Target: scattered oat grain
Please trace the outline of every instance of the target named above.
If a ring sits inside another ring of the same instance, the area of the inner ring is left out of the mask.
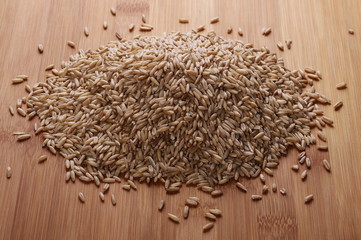
[[[202,25],[197,28],[197,32],[201,32],[205,30],[205,27],[206,26]]]
[[[45,69],[45,71],[53,70],[52,69],[56,66],[53,64],[48,65]]]
[[[198,202],[199,204],[200,202],[200,198],[192,196],[187,198]]]
[[[142,22],[145,23],[146,23],[146,18],[144,14],[142,14]]]
[[[219,17],[215,17],[211,19],[210,22],[212,24],[218,23],[219,21]]]
[[[265,176],[263,174],[259,174],[261,175],[258,177],[260,177],[260,181],[263,183],[267,182],[266,181]]]
[[[322,145],[317,145],[317,149],[321,151],[328,151],[328,146]]]
[[[168,214],[168,218],[172,221],[176,223],[179,223],[180,221],[180,220],[176,215],[169,213]]]
[[[270,188],[266,185],[264,185],[262,189],[262,194],[267,194],[269,189]]]
[[[40,54],[43,53],[44,49],[44,48],[42,44],[39,44],[38,46],[38,50]]]
[[[108,25],[107,21],[104,21],[103,24],[103,29],[106,30],[107,30],[108,26]]]
[[[202,186],[201,189],[203,192],[209,192],[209,193],[213,191],[214,189],[214,188],[207,186]]]
[[[306,204],[307,204],[313,201],[313,194],[310,194],[306,196],[304,201],[305,203]]]
[[[212,223],[208,223],[203,226],[203,232],[204,232],[208,231],[214,227],[214,223],[210,222]]]
[[[116,16],[116,9],[115,8],[111,8],[110,11],[113,16]]]
[[[262,33],[264,36],[268,36],[271,32],[272,31],[270,27],[267,28],[266,27]]]
[[[282,195],[286,195],[287,193],[286,189],[284,188],[282,188],[279,190]]]
[[[323,165],[325,169],[329,172],[331,171],[331,166],[328,160],[324,159],[323,161]]]
[[[239,189],[245,192],[247,192],[247,188],[242,184],[239,182],[237,182],[236,185]]]
[[[113,206],[117,205],[116,204],[116,199],[114,194],[111,194],[111,201]]]
[[[15,114],[14,111],[13,107],[11,106],[9,106],[9,111],[12,116]]]
[[[291,49],[292,41],[293,40],[286,40],[285,42],[288,49]]]
[[[105,196],[103,192],[99,192],[99,197],[102,202],[106,201],[105,200]]]
[[[185,204],[191,207],[197,207],[198,206],[198,202],[194,200],[188,198],[187,200],[186,198],[186,203]]]
[[[223,195],[223,192],[220,190],[215,190],[211,192],[211,196],[213,197],[217,197]]]
[[[189,20],[185,18],[180,18],[179,21],[179,23],[185,24],[189,23]]]
[[[311,158],[307,157],[305,161],[306,163],[307,168],[309,168],[310,170],[311,166]]]
[[[299,169],[299,165],[295,164],[297,165],[294,165],[290,168],[293,170],[297,172]]]
[[[9,180],[12,176],[12,171],[11,167],[7,167],[6,172],[6,176]]]
[[[272,186],[272,190],[275,194],[277,191],[277,187],[276,183],[273,183]]]
[[[319,131],[317,131],[317,134],[318,138],[324,142],[327,142],[327,138],[325,134],[323,132]]]
[[[132,32],[134,30],[135,26],[136,25],[132,23],[132,24],[129,25],[129,31]]]
[[[84,30],[84,34],[87,38],[89,35],[89,31],[88,27],[85,27]]]
[[[131,187],[132,188],[135,190],[137,190],[137,188],[136,184],[131,180],[126,181],[128,182],[128,183]]]
[[[262,198],[262,196],[260,195],[251,195],[251,199],[255,201],[263,199]]]
[[[85,203],[85,197],[83,193],[81,192],[79,192],[78,196],[79,200],[83,203]]]
[[[17,141],[24,141],[31,138],[31,135],[29,134],[22,134],[24,135],[20,135],[17,137]]]
[[[209,212],[218,217],[222,216],[222,211],[219,209],[209,209]]]
[[[72,48],[75,48],[75,43],[72,41],[67,41],[67,45]]]
[[[102,192],[105,193],[109,190],[110,187],[110,184],[109,183],[106,183],[103,185]]]
[[[343,106],[343,102],[341,101],[337,102],[334,106],[334,110],[337,111]]]
[[[307,178],[307,170],[304,170],[301,174],[301,179],[304,180]]]
[[[337,84],[336,87],[336,88],[340,90],[343,89],[347,88],[347,83],[343,82],[341,82]]]
[[[32,89],[30,86],[31,85],[26,84],[28,85],[25,85],[25,90],[29,93],[31,93]]]
[[[188,218],[189,214],[189,206],[187,205],[185,205],[183,211],[183,218],[186,219]]]
[[[211,213],[207,213],[206,212],[205,217],[213,221],[214,221],[218,218],[216,216]]]
[[[19,78],[15,77],[17,78],[12,79],[12,84],[19,84],[25,81],[24,80],[24,79]]]
[[[38,163],[41,163],[47,160],[48,159],[47,155],[43,155],[38,158]]]
[[[163,210],[165,203],[165,201],[164,200],[160,200],[158,207],[158,210],[161,211]]]
[[[144,26],[142,26],[138,29],[141,31],[147,31],[145,32],[149,31],[152,31],[153,28]]]

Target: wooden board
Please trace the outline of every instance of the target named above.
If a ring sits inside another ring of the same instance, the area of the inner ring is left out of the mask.
[[[0,165],[0,239],[263,239],[361,239],[361,173],[361,134],[359,123],[361,116],[360,98],[361,94],[361,2],[356,0],[271,0],[234,0],[230,1],[214,0],[150,0],[109,0],[105,1],[89,0],[69,0],[59,1],[37,0],[1,0],[0,6],[0,144],[1,148]],[[166,195],[161,186],[140,185],[138,191],[126,192],[120,189],[120,185],[112,186],[110,192],[116,195],[118,202],[115,207],[111,205],[109,192],[105,203],[101,203],[98,197],[99,190],[95,186],[79,183],[65,184],[64,177],[65,171],[63,158],[51,156],[45,164],[37,164],[37,157],[48,152],[41,148],[41,137],[36,137],[22,143],[16,143],[11,131],[32,131],[34,121],[28,121],[18,116],[11,117],[8,111],[9,104],[15,106],[16,99],[26,95],[24,85],[14,86],[9,83],[18,74],[29,74],[29,85],[45,79],[44,67],[54,62],[58,68],[61,62],[76,52],[65,44],[69,40],[75,41],[77,49],[95,48],[115,38],[115,30],[127,39],[140,32],[129,33],[127,29],[130,23],[141,24],[141,14],[145,14],[155,29],[146,35],[158,35],[174,30],[185,32],[204,24],[207,30],[214,30],[220,35],[253,43],[257,46],[267,46],[285,59],[286,65],[293,70],[310,66],[323,71],[323,81],[316,83],[317,89],[335,102],[341,99],[345,104],[339,112],[334,112],[332,107],[324,107],[325,112],[335,120],[335,127],[326,129],[330,153],[320,153],[315,150],[307,151],[313,160],[313,165],[306,182],[300,182],[300,173],[291,172],[290,168],[296,161],[296,152],[292,151],[282,161],[280,167],[273,178],[267,177],[267,184],[275,182],[278,186],[287,188],[287,196],[270,193],[261,201],[255,203],[250,200],[250,193],[260,193],[262,185],[259,180],[243,182],[249,189],[248,195],[238,191],[233,184],[222,187],[224,197],[215,199],[192,188],[183,187],[179,195]],[[180,216],[185,198],[192,195],[201,197],[201,207],[191,210],[189,219],[177,225],[167,219],[167,211]],[[202,226],[207,222],[203,216],[206,209],[215,207],[222,209],[224,214],[209,233],[202,233]],[[276,48],[276,41],[293,40],[292,49],[281,52]],[[328,173],[322,168],[321,160],[328,157],[332,165],[332,174]],[[243,29],[244,37],[239,37],[235,31],[228,36],[226,30],[229,26]],[[312,192],[316,199],[309,205],[304,204],[304,196]],[[349,83],[346,90],[336,91],[335,84],[342,81]],[[273,32],[267,37],[261,36],[261,28],[271,26]],[[158,201],[165,198],[166,205],[162,214],[157,211]],[[9,180],[4,176],[7,165],[13,168],[13,177]],[[85,194],[87,203],[81,204],[77,197],[79,190]],[[178,24],[179,17],[188,17],[191,23],[184,25]],[[220,23],[209,25],[209,19],[220,16]],[[38,54],[37,46],[41,42],[44,46],[44,54]],[[84,26],[89,26],[90,35],[87,39],[83,33]],[[117,7],[116,18],[110,14],[110,7]],[[108,30],[104,31],[102,25],[104,20],[108,21]],[[350,27],[356,30],[352,37],[347,31]]]

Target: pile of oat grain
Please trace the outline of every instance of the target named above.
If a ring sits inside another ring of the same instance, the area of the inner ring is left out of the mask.
[[[326,104],[330,101],[314,90],[313,81],[320,79],[320,75],[310,68],[305,71],[288,70],[282,60],[265,48],[255,48],[250,44],[244,44],[240,41],[226,40],[211,33],[205,36],[194,33],[175,33],[160,37],[142,37],[131,40],[114,41],[94,51],[81,51],[72,57],[61,70],[52,69],[45,82],[36,84],[27,99],[28,113],[31,117],[38,115],[41,124],[36,133],[42,132],[45,146],[53,153],[59,152],[66,160],[67,178],[75,181],[75,176],[86,182],[94,182],[98,185],[102,182],[111,183],[120,180],[120,176],[133,180],[152,182],[163,181],[168,192],[177,192],[183,183],[195,185],[210,193],[215,186],[242,177],[255,178],[263,171],[270,175],[279,163],[279,159],[293,145],[302,152],[308,145],[315,144],[315,138],[310,131],[313,126],[321,128],[333,122],[318,108],[317,103]]]

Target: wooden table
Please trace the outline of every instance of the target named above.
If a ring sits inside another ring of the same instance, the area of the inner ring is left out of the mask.
[[[359,125],[361,117],[361,14],[361,2],[356,0],[274,0],[270,1],[258,0],[249,1],[195,0],[178,1],[168,0],[106,0],[69,0],[59,1],[37,0],[0,0],[0,103],[0,144],[1,148],[0,167],[0,239],[361,239],[361,150],[361,133]],[[270,193],[260,202],[251,202],[250,195],[261,191],[262,186],[259,180],[242,182],[250,189],[248,194],[242,193],[232,184],[222,187],[225,196],[215,199],[192,188],[183,187],[178,195],[166,195],[162,187],[141,185],[137,191],[126,192],[117,185],[111,187],[110,192],[116,195],[118,202],[116,206],[112,206],[108,192],[105,203],[101,203],[98,197],[99,189],[92,185],[86,185],[79,182],[66,184],[64,180],[64,159],[52,156],[43,164],[37,164],[37,158],[48,151],[41,148],[41,137],[36,137],[19,144],[11,133],[15,131],[32,131],[34,122],[17,116],[11,117],[8,111],[9,104],[15,106],[16,100],[26,95],[23,84],[19,86],[11,85],[11,79],[19,74],[29,74],[29,85],[45,79],[44,68],[53,62],[58,68],[61,62],[80,49],[95,48],[114,39],[116,30],[126,39],[139,34],[138,30],[128,33],[128,24],[133,23],[139,26],[142,13],[156,29],[147,35],[158,35],[174,30],[186,32],[205,23],[207,30],[214,30],[220,35],[253,43],[258,47],[267,46],[285,60],[291,70],[311,66],[323,72],[323,80],[315,84],[316,88],[335,102],[342,99],[344,106],[339,112],[334,112],[332,107],[323,107],[327,115],[334,119],[336,127],[327,129],[329,153],[321,153],[312,149],[308,152],[313,160],[313,165],[306,182],[301,182],[299,174],[289,169],[296,161],[296,151],[292,151],[282,161],[280,167],[273,178],[267,178],[268,185],[274,183],[287,189],[287,196]],[[191,210],[189,219],[177,225],[167,220],[167,211],[181,215],[185,198],[192,195],[201,197],[201,206]],[[213,206],[223,210],[223,217],[217,220],[215,227],[207,233],[202,233],[202,226],[207,222],[204,218],[204,212]],[[277,49],[276,42],[293,39],[292,49],[282,52]],[[332,163],[332,172],[328,173],[323,169],[321,161],[326,157]],[[316,199],[309,205],[304,205],[304,197],[312,192]],[[271,26],[273,32],[267,37],[261,36],[261,28]],[[347,82],[348,88],[342,91],[336,90],[335,85],[342,81]],[[161,214],[157,208],[160,199],[165,199],[167,205]],[[86,203],[81,205],[77,195],[80,190],[86,195]],[[8,165],[13,169],[12,179],[6,179],[5,170]],[[210,18],[220,16],[220,23],[209,25]],[[190,24],[178,24],[179,17],[189,18]],[[76,51],[65,44],[69,40],[76,42]],[[40,42],[44,45],[44,53],[39,55],[37,47]],[[118,13],[115,17],[110,14],[110,7],[116,7]],[[84,36],[83,30],[86,25],[90,30],[89,38]],[[244,37],[237,36],[238,26],[243,29]],[[106,31],[101,27],[105,19],[109,26]],[[233,26],[234,32],[228,36],[226,29]],[[356,30],[354,36],[348,33],[349,28]]]

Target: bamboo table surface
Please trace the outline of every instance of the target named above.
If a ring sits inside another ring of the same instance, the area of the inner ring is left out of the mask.
[[[108,0],[104,1],[88,0],[66,0],[62,1],[34,0],[0,0],[0,150],[0,239],[326,239],[361,239],[361,150],[361,133],[359,125],[361,117],[361,13],[361,2],[356,0],[274,0],[270,1],[256,0],[251,1],[193,0],[178,1],[172,0]],[[320,153],[312,147],[308,152],[314,163],[306,181],[300,181],[300,172],[296,173],[289,169],[296,162],[297,152],[293,149],[282,161],[273,178],[267,176],[267,184],[277,183],[278,187],[285,187],[288,195],[270,193],[258,202],[252,202],[249,195],[261,192],[262,185],[259,180],[241,180],[249,189],[247,194],[240,192],[233,183],[221,187],[225,195],[216,199],[193,188],[183,187],[178,195],[167,195],[162,186],[138,184],[138,191],[124,192],[120,184],[112,186],[104,204],[98,198],[99,188],[78,182],[66,184],[64,178],[65,173],[64,160],[59,156],[52,156],[41,147],[42,141],[39,136],[17,144],[12,131],[32,131],[34,120],[29,121],[16,115],[12,118],[8,111],[9,104],[15,107],[16,99],[26,96],[24,84],[16,86],[11,84],[11,79],[20,74],[29,74],[29,85],[45,79],[45,67],[53,62],[59,69],[61,61],[67,59],[79,49],[95,48],[115,38],[116,31],[128,39],[139,33],[138,29],[129,34],[128,25],[134,22],[139,28],[142,13],[156,29],[143,35],[159,35],[173,30],[187,32],[205,23],[206,31],[213,30],[219,35],[252,43],[257,47],[265,46],[285,59],[286,65],[291,69],[301,69],[309,66],[322,71],[323,80],[316,83],[316,89],[330,98],[333,104],[342,99],[344,107],[336,113],[331,106],[321,107],[335,122],[334,127],[325,129],[328,140],[329,152]],[[180,215],[187,196],[200,196],[201,206],[191,210],[188,220],[181,220],[180,225],[169,222],[167,212]],[[208,222],[203,215],[208,208],[219,208],[224,212],[211,231],[202,234],[202,226]],[[276,42],[293,39],[292,49],[282,52],[277,49]],[[322,160],[326,158],[331,162],[332,170],[329,174],[323,169]],[[44,164],[37,164],[37,158],[43,154],[49,154],[49,158]],[[304,205],[304,196],[314,193],[314,201],[308,205]],[[342,81],[348,82],[348,89],[336,90],[335,85]],[[261,35],[261,29],[268,26],[272,28],[272,33],[266,37]],[[160,199],[166,200],[165,209],[160,213],[157,208]],[[6,166],[11,166],[13,170],[12,179],[6,179]],[[80,191],[86,195],[86,204],[81,204],[77,198]],[[111,192],[117,197],[117,205],[113,207],[110,201]],[[189,18],[189,24],[178,24],[179,17]],[[76,49],[69,48],[65,43],[69,40],[76,42]],[[209,25],[210,19],[219,16],[220,23]],[[39,55],[37,47],[40,42],[44,45],[44,53]],[[84,37],[83,30],[86,25],[90,31],[89,37]],[[241,26],[245,36],[239,37],[236,30]],[[116,17],[110,14],[110,7],[115,7],[117,11]],[[107,30],[102,29],[103,21],[107,21],[109,26]],[[232,34],[227,34],[227,29],[230,25],[234,30]],[[349,28],[356,30],[354,36],[348,33]]]

